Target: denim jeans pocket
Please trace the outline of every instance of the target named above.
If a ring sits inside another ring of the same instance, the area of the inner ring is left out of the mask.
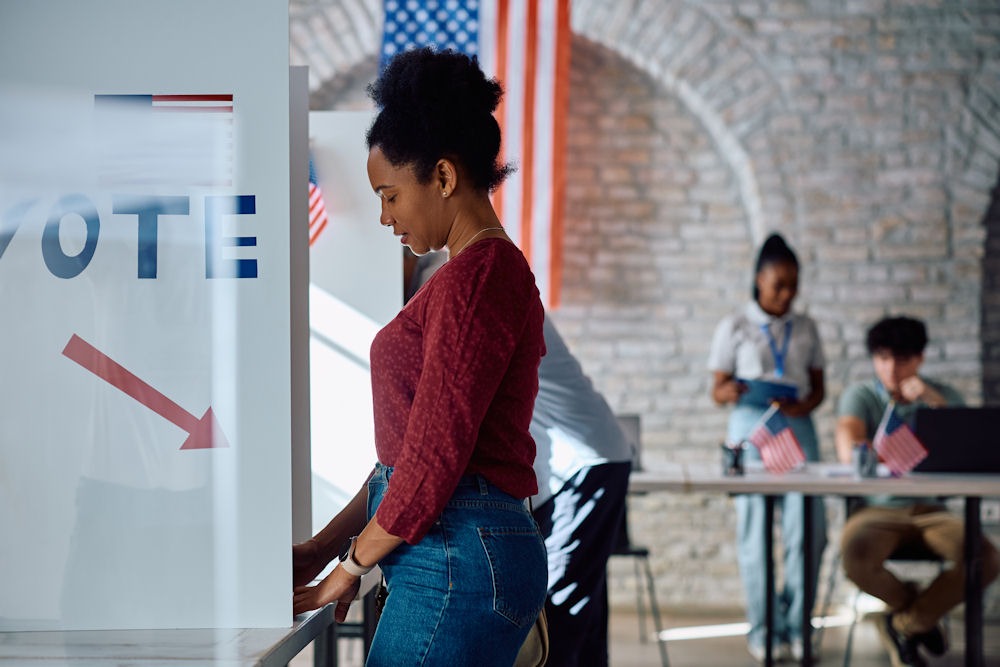
[[[524,627],[533,623],[541,610],[544,601],[547,573],[546,557],[543,543],[537,529],[524,526],[512,527],[479,527],[478,532],[490,567],[494,593],[493,607],[495,612],[506,618],[518,627]]]

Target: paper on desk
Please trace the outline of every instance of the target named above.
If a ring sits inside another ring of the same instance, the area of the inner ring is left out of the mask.
[[[820,470],[821,476],[830,478],[843,477],[851,477],[855,476],[855,468],[850,464],[837,463],[824,465]],[[876,469],[876,478],[887,478],[892,477],[891,471],[885,464],[879,463]]]

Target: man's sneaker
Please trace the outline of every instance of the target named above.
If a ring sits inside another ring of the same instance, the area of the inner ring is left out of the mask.
[[[921,644],[932,654],[936,656],[942,656],[949,648],[948,636],[946,631],[940,622],[935,627],[928,631],[914,636],[914,639]]]
[[[892,614],[886,614],[878,622],[878,628],[881,640],[888,653],[893,667],[927,667],[927,664],[920,655],[918,649],[918,641],[914,638],[909,638],[896,631],[892,624]]]

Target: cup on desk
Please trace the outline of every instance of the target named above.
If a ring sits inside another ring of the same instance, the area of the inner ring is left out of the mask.
[[[725,476],[740,476],[744,475],[744,455],[745,446],[743,442],[724,442],[719,444],[722,451],[722,474]]]
[[[871,478],[877,476],[877,467],[878,459],[877,454],[873,448],[866,442],[854,443],[852,451],[852,464],[855,476],[858,478]]]

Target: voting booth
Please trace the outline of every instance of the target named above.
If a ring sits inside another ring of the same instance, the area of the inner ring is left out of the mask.
[[[0,630],[279,627],[291,624],[292,347],[290,317],[294,267],[290,261],[288,2],[228,0],[125,3],[108,0],[5,3],[0,13],[0,279],[0,379]]]

